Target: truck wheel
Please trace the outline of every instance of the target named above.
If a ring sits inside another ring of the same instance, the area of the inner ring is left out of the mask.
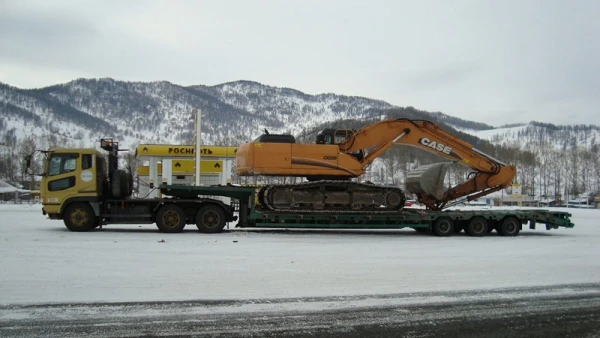
[[[513,237],[518,235],[520,231],[521,222],[515,217],[506,217],[500,224],[497,230],[500,235],[505,236],[511,236]]]
[[[474,236],[478,237],[483,236],[488,233],[488,221],[483,217],[478,216],[471,219],[465,228],[465,232],[470,236]]]
[[[196,216],[196,225],[200,232],[207,233],[216,233],[221,232],[224,227],[226,223],[225,213],[222,208],[216,205],[206,205],[199,210]]]
[[[99,224],[98,219],[94,214],[93,210],[89,204],[85,203],[76,203],[68,206],[65,211],[63,215],[63,220],[65,225],[70,231],[77,232],[83,232],[91,230]]]
[[[437,236],[449,236],[454,233],[454,223],[451,218],[445,217],[440,217],[434,222],[432,228],[432,232]]]
[[[158,211],[156,215],[156,223],[158,228],[161,232],[170,233],[176,233],[181,232],[184,228],[186,223],[186,219],[185,214],[182,208],[177,205],[173,204],[164,204]]]

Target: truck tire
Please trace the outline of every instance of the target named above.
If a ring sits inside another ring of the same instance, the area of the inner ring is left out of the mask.
[[[111,187],[111,193],[113,197],[117,198],[121,198],[123,194],[121,180],[122,182],[122,175],[123,171],[121,170],[117,170],[113,172],[110,183]]]
[[[177,205],[173,204],[166,204],[160,207],[156,215],[156,224],[158,228],[161,232],[168,233],[176,233],[181,232],[184,228],[186,224],[186,216],[182,208]]]
[[[221,232],[224,227],[226,223],[225,213],[222,208],[218,206],[213,204],[209,204],[201,208],[198,212],[196,216],[196,224],[199,231],[203,233],[217,233]]]
[[[124,195],[121,197],[127,197],[131,196],[132,192],[132,185],[130,184],[131,180],[131,176],[128,172],[124,171],[123,171],[120,178],[121,193]]]
[[[484,217],[478,216],[477,217],[473,217],[469,222],[465,228],[465,232],[470,236],[480,237],[486,235],[488,232],[488,226],[489,226],[488,222]]]
[[[502,236],[512,236],[510,237],[518,236],[521,226],[521,222],[515,217],[510,216],[503,219],[499,225],[497,229],[498,233]]]
[[[93,229],[99,225],[99,219],[95,216],[92,207],[87,203],[75,203],[68,206],[65,210],[63,214],[63,220],[65,225],[70,231],[77,232],[83,232],[88,231]]]
[[[123,170],[117,170],[113,172],[111,179],[111,189],[113,197],[118,198],[122,198],[126,197],[131,196],[132,192],[132,188],[130,183],[131,181],[129,173]]]
[[[432,226],[432,231],[434,235],[443,237],[452,235],[454,232],[454,224],[453,220],[448,217],[441,217],[437,219],[436,219]]]

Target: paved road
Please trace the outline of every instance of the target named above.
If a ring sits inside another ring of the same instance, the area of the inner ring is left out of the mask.
[[[463,292],[441,292],[383,295],[315,298],[135,303],[10,305],[0,306],[0,337],[30,337],[34,336],[55,337],[150,337],[154,336],[177,337],[231,336],[250,337],[304,337],[308,336],[333,337],[533,337],[600,337],[600,284],[590,284]]]

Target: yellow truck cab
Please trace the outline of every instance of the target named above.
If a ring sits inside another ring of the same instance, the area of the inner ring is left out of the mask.
[[[62,148],[49,151],[46,161],[40,189],[43,206],[43,213],[48,214],[50,218],[58,218],[69,204],[79,201],[97,202],[107,182],[106,171],[106,165],[104,157],[96,150],[88,148],[74,148],[70,149]]]
[[[103,155],[94,149],[88,148],[59,148],[48,151],[44,167],[44,171],[40,189],[43,207],[42,213],[52,219],[63,219],[67,228],[73,231],[85,231],[99,226],[103,219],[103,213],[101,209],[107,199],[127,199],[132,194],[132,182],[131,175],[122,170],[118,170],[118,143],[110,139],[102,139],[100,147],[108,152],[108,163]]]

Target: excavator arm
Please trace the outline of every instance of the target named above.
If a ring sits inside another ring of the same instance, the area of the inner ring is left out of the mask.
[[[385,151],[395,144],[401,144],[416,147],[454,161],[474,170],[468,180],[443,192],[443,178],[448,164],[438,164],[421,168],[406,178],[406,187],[408,191],[417,195],[419,201],[431,209],[440,210],[450,201],[463,197],[472,200],[509,186],[516,174],[516,168],[508,165],[478,150],[468,143],[444,131],[432,122],[420,120],[397,119],[383,121],[366,126],[354,132],[339,144],[339,148],[342,153],[351,153],[358,150],[363,150],[365,155],[362,160],[364,168],[370,164]]]

